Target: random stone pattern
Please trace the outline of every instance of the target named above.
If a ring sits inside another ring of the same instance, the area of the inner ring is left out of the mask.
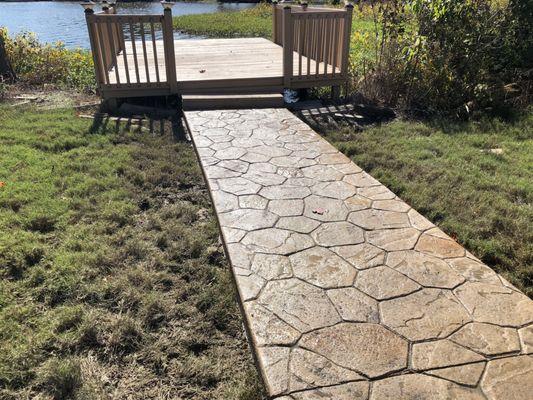
[[[362,170],[286,109],[187,112],[186,117],[212,196],[256,355],[270,396],[284,400],[343,399],[379,400],[389,399],[529,399],[533,390],[533,302],[486,266],[376,180]]]

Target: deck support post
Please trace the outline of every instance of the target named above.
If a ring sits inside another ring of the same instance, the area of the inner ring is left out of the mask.
[[[336,86],[331,86],[331,96],[332,100],[336,101],[336,102],[340,100],[341,88],[339,85],[334,85]]]
[[[287,89],[291,87],[291,83],[293,72],[293,23],[291,14],[292,10],[290,6],[285,6],[283,9],[283,77],[284,87]]]
[[[346,12],[344,20],[344,35],[342,45],[342,53],[341,74],[343,78],[348,79],[349,52],[350,42],[352,23],[353,5],[349,3],[345,5]]]
[[[161,2],[164,8],[163,22],[162,24],[163,36],[166,74],[167,82],[169,85],[171,95],[177,93],[177,81],[176,68],[175,55],[173,31],[172,13],[171,8],[174,3]]]

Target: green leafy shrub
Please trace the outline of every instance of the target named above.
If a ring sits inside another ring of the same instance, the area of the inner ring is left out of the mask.
[[[355,80],[362,92],[368,97],[395,106],[432,112],[451,112],[467,115],[476,109],[500,113],[512,106],[524,106],[530,103],[532,93],[531,72],[533,49],[532,45],[531,20],[533,13],[533,3],[516,0],[489,2],[485,0],[393,0],[386,2],[370,3],[374,20],[374,33],[355,40],[356,45],[370,47],[373,51],[370,56],[353,65]]]
[[[52,84],[61,87],[90,91],[95,89],[95,81],[92,57],[89,51],[78,49],[72,50],[68,49],[60,42],[53,44],[41,44],[33,33],[22,33],[12,37],[8,36],[6,29],[0,29],[0,34],[4,39],[8,56],[20,81],[30,85]]]

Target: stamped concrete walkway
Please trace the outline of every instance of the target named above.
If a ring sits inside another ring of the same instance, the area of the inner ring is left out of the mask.
[[[362,170],[285,109],[258,110],[187,112],[186,116],[212,195],[255,354],[270,396],[286,400],[334,399],[338,400],[427,399],[533,399],[533,302],[473,256],[376,180]]]

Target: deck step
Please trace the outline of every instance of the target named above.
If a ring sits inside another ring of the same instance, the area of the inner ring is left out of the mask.
[[[182,106],[185,111],[213,109],[222,109],[257,108],[279,108],[284,106],[284,100],[282,94],[276,93],[272,94],[247,94],[225,95],[182,95]]]

